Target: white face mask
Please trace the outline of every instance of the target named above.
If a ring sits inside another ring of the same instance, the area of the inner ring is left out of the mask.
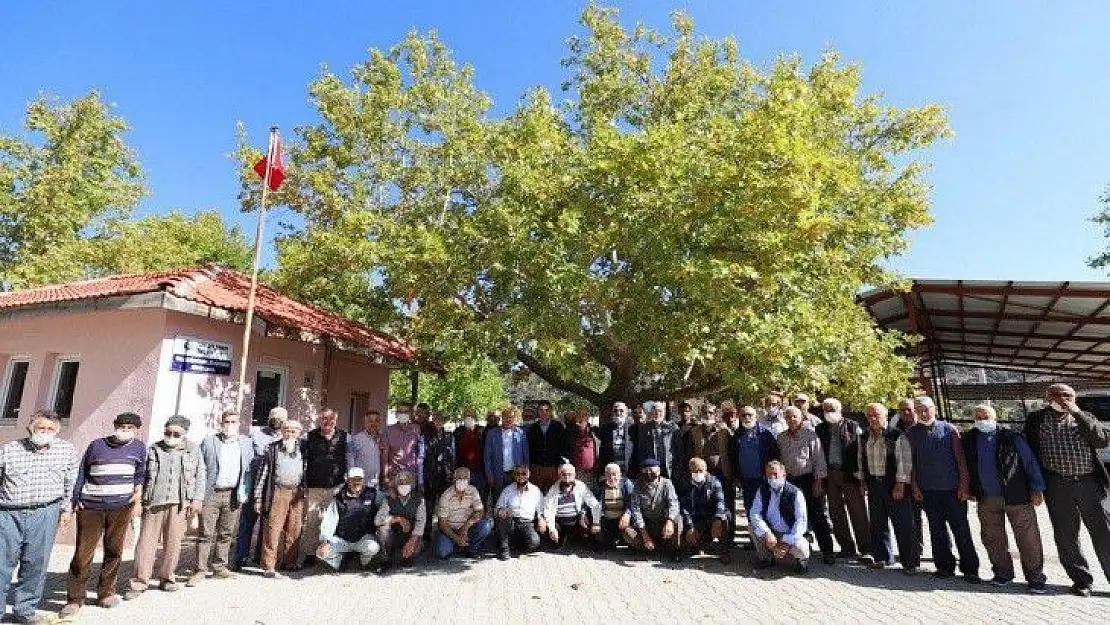
[[[290,439],[283,438],[282,441],[283,446],[287,453],[292,453],[295,448],[297,443],[297,439],[293,438],[288,438]]]
[[[701,484],[705,482],[706,478],[706,472],[695,472],[691,474],[691,479],[693,483],[697,484]]]
[[[180,443],[184,439],[180,437],[176,438],[164,437],[163,442],[164,445],[170,448],[176,448]]]
[[[126,430],[118,429],[114,432],[113,436],[117,441],[125,443],[130,441],[134,439],[135,434],[135,430]]]
[[[843,420],[843,416],[841,412],[835,411],[830,411],[828,412],[824,412],[824,418],[827,422],[831,424],[835,424],[839,423]]]
[[[780,490],[784,488],[787,479],[780,477],[776,477],[774,478],[767,478],[767,482],[772,490]]]
[[[919,422],[926,426],[930,426],[934,424],[936,420],[935,416],[927,416],[929,417],[919,419]]]
[[[469,485],[469,481],[467,480],[459,479],[455,481],[455,486],[456,490],[462,492],[466,490]]]
[[[975,422],[974,425],[978,430],[984,433],[989,433],[994,432],[997,428],[997,422],[993,420],[981,420]]]
[[[766,408],[765,413],[768,418],[778,419],[781,415],[781,408],[779,407]]]
[[[465,418],[463,422],[465,428],[470,429],[474,427],[475,425],[475,419],[469,417]]]
[[[398,494],[403,497],[408,496],[412,489],[411,485],[406,484],[404,485],[398,485],[397,490]]]
[[[749,430],[755,428],[756,424],[755,420],[750,422],[746,421],[742,421],[741,424],[742,427]]]
[[[51,433],[33,433],[30,437],[31,442],[38,447],[45,447],[51,445],[55,440],[57,434]]]

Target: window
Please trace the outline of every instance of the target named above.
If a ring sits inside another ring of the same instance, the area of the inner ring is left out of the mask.
[[[286,406],[286,382],[289,376],[287,367],[261,364],[257,368],[256,379],[254,389],[254,401],[252,413],[252,425],[262,426],[267,424],[269,412],[272,408],[279,406]]]
[[[29,368],[29,361],[24,359],[10,359],[4,375],[3,385],[0,389],[0,399],[2,408],[1,419],[18,419],[19,411],[23,396],[25,384]]]
[[[54,412],[61,418],[68,419],[71,413],[80,362],[77,358],[70,357],[58,358],[55,364],[54,379],[51,389],[49,404]]]

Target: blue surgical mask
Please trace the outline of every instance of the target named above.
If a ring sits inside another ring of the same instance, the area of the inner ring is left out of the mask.
[[[981,420],[975,422],[974,425],[978,430],[984,433],[990,433],[994,432],[997,428],[997,422],[993,420]]]
[[[785,478],[775,477],[777,478],[767,478],[767,482],[772,490],[780,490],[784,488],[786,482]]]

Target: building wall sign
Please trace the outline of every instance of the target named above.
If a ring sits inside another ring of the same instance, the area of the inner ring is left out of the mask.
[[[232,348],[230,344],[195,338],[178,336],[174,340],[171,367],[171,371],[221,375],[230,375],[232,363]]]

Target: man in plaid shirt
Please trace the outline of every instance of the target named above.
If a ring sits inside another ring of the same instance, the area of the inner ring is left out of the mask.
[[[60,522],[64,528],[70,521],[71,499],[77,475],[78,458],[72,443],[56,438],[61,426],[57,416],[46,410],[33,414],[27,437],[0,446],[0,587],[6,602],[9,590],[13,590],[11,621],[21,623],[42,623],[35,609],[41,600],[50,554]],[[11,581],[15,562],[21,562],[19,578],[13,585]]]

